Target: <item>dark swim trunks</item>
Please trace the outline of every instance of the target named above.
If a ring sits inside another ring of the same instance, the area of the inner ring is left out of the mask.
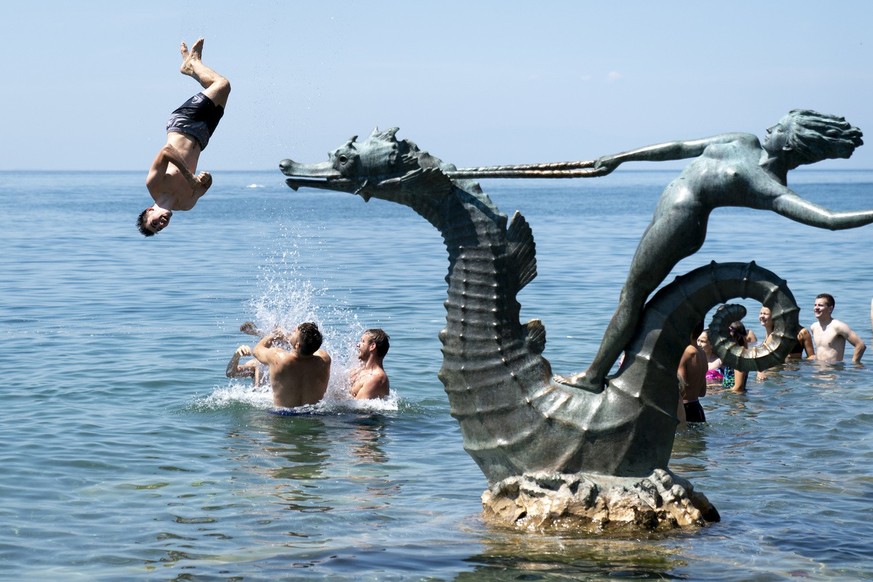
[[[706,422],[704,410],[699,401],[696,401],[688,403],[684,403],[684,405],[686,416],[686,422]]]
[[[192,137],[197,140],[202,150],[206,148],[211,137],[224,113],[224,108],[215,104],[212,100],[201,92],[189,99],[171,114],[166,126],[167,132],[178,132]]]

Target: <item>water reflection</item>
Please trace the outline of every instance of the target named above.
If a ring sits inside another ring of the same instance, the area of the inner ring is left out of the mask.
[[[674,441],[670,463],[670,469],[675,473],[694,482],[695,475],[705,473],[710,461],[706,453],[708,424],[704,423],[689,423],[679,426]]]
[[[838,381],[846,367],[844,362],[826,363],[816,361],[810,379],[810,386],[823,389],[832,389],[840,386]]]
[[[365,416],[352,417],[347,424],[352,428],[349,440],[351,453],[362,462],[379,463],[386,463],[388,458],[381,444],[385,437],[387,422],[387,418],[379,413]]]
[[[328,450],[330,442],[326,432],[325,422],[321,417],[313,415],[299,415],[291,417],[275,415],[271,415],[266,422],[268,435],[273,443],[264,443],[264,449],[278,458],[283,459],[287,462],[269,471],[275,479],[300,480],[322,479],[325,465],[329,458]]]
[[[390,417],[377,413],[340,413],[328,415],[271,416],[265,422],[266,432],[271,442],[264,445],[264,450],[280,463],[267,471],[271,478],[282,482],[282,486],[275,488],[274,494],[281,498],[288,509],[307,513],[332,511],[349,503],[357,510],[383,509],[389,507],[389,499],[400,494],[400,486],[392,476],[388,466],[389,456],[384,448]]]
[[[672,572],[686,564],[678,549],[656,536],[650,538],[606,539],[594,536],[566,535],[549,535],[534,533],[513,533],[501,530],[492,530],[484,540],[485,548],[483,553],[471,557],[466,561],[478,564],[474,571],[458,574],[457,581],[517,580],[609,578],[647,578],[668,579],[678,577]]]
[[[754,380],[756,384],[772,384],[778,386],[783,386],[793,381],[797,381],[797,376],[802,366],[812,363],[812,361],[793,359],[787,359],[784,363],[769,369],[755,372]]]
[[[401,494],[400,481],[392,474],[389,464],[389,457],[385,449],[391,418],[382,414],[369,414],[346,417],[345,422],[348,432],[344,438],[348,445],[349,465],[350,472],[349,479],[353,482],[354,498],[354,509],[371,512],[389,509],[392,500]]]

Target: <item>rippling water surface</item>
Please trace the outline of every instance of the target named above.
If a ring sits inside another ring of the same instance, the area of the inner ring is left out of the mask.
[[[866,366],[795,363],[751,381],[748,395],[710,394],[703,400],[709,423],[679,431],[670,468],[691,480],[719,509],[723,521],[700,531],[628,538],[517,532],[486,525],[480,515],[484,477],[466,453],[437,374],[442,359],[437,334],[444,324],[446,255],[438,232],[407,208],[342,194],[289,191],[278,172],[216,173],[214,190],[190,213],[177,213],[169,230],[147,241],[136,233],[132,222],[148,201],[139,173],[5,173],[0,173],[0,195],[6,207],[26,210],[0,216],[0,341],[5,357],[0,418],[0,562],[7,579],[389,579],[536,580],[613,577],[776,580],[796,577],[848,579],[873,577],[873,376]],[[614,308],[632,255],[671,172],[620,172],[606,178],[571,183],[494,181],[482,184],[503,212],[523,211],[536,237],[539,277],[520,294],[524,318],[541,317],[550,332],[546,354],[557,372],[576,372],[589,363]],[[809,326],[814,295],[825,290],[837,296],[836,314],[869,341],[873,227],[833,233],[796,224],[772,213],[720,208],[713,214],[705,247],[677,267],[674,276],[713,260],[754,260],[788,280]],[[321,322],[336,364],[329,400],[306,415],[271,415],[268,395],[223,375],[234,348],[250,339],[237,330],[242,321],[289,325],[306,318]],[[386,404],[357,406],[343,399],[341,377],[362,328],[385,327],[393,340],[386,364],[396,396]],[[791,174],[796,191],[837,211],[872,207],[873,172],[806,171]],[[747,326],[759,333],[756,305],[748,305]]]

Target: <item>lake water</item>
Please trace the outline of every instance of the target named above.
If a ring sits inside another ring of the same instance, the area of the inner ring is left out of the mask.
[[[0,173],[0,341],[5,357],[0,415],[0,577],[12,580],[263,580],[320,578],[336,580],[546,580],[626,578],[675,578],[701,580],[860,579],[873,577],[873,386],[871,368],[799,362],[751,381],[748,394],[709,394],[703,401],[709,423],[679,431],[670,467],[710,498],[723,520],[699,531],[614,538],[565,533],[523,533],[486,525],[480,517],[484,477],[466,453],[437,373],[442,361],[437,334],[444,324],[446,254],[438,232],[407,208],[344,194],[289,190],[277,172],[214,172],[214,187],[193,212],[177,214],[168,230],[149,240],[140,236],[132,223],[149,202],[142,173]],[[482,185],[505,214],[521,209],[536,236],[539,276],[520,294],[524,319],[540,317],[550,333],[545,355],[559,374],[587,367],[612,313],[632,255],[662,189],[677,172],[618,172],[603,179],[569,182],[487,181]],[[705,247],[677,267],[674,276],[711,261],[755,261],[788,280],[809,326],[814,295],[824,291],[836,295],[836,313],[871,344],[870,301],[873,290],[872,226],[838,233],[806,227],[769,212],[721,208],[713,214]],[[275,416],[267,394],[223,375],[234,348],[250,339],[237,330],[248,319],[265,326],[319,321],[336,364],[328,400],[311,415]],[[395,395],[386,403],[356,406],[342,398],[342,377],[362,328],[383,327],[392,337],[386,365]],[[873,208],[873,171],[798,171],[791,175],[795,191],[836,211]],[[750,305],[746,325],[762,336],[755,305]]]

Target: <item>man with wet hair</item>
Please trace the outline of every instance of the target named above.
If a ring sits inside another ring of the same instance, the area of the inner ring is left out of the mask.
[[[147,176],[146,186],[155,203],[140,214],[137,221],[137,227],[143,236],[153,236],[165,228],[176,210],[190,210],[212,185],[212,176],[205,171],[195,176],[200,154],[204,150],[223,115],[230,91],[230,82],[204,64],[201,59],[204,39],[200,38],[189,50],[185,43],[181,43],[182,64],[180,69],[182,74],[192,77],[200,83],[204,90],[192,97],[172,113],[167,124],[167,141],[154,160]]]
[[[361,365],[350,373],[351,394],[353,398],[361,400],[367,399],[386,398],[390,391],[389,380],[383,366],[383,360],[389,349],[389,336],[382,329],[373,328],[365,331],[357,345],[359,358]]]
[[[263,337],[255,346],[252,353],[258,361],[269,366],[269,374],[274,403],[277,407],[290,408],[316,403],[322,399],[326,392],[330,376],[331,356],[321,347],[323,338],[320,331],[314,322],[302,323],[289,335],[279,328]],[[287,350],[282,344],[288,345]]]
[[[816,361],[829,363],[843,361],[846,342],[850,343],[853,347],[853,363],[859,364],[867,346],[856,333],[845,323],[832,317],[835,306],[835,299],[829,294],[823,293],[816,296],[813,308],[813,313],[817,320],[810,328],[813,338]]]

